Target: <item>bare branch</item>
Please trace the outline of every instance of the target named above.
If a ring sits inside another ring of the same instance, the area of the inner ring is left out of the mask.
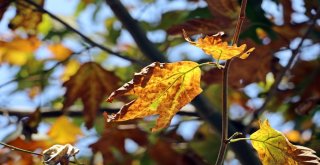
[[[120,54],[120,53],[112,51],[112,50],[94,41],[83,34],[79,31],[68,24],[59,18],[55,15],[45,9],[41,6],[31,0],[24,0],[28,3],[33,6],[38,10],[49,15],[50,17],[64,25],[66,28],[72,31],[77,34],[82,38],[89,44],[93,46],[95,46],[106,52],[114,55],[123,59],[125,59],[134,63],[144,66],[146,64],[139,60],[129,57]]]

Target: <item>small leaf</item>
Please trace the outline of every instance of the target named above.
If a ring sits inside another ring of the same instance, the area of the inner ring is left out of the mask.
[[[200,48],[207,54],[218,60],[226,60],[230,59],[234,57],[238,57],[242,59],[246,59],[254,49],[255,48],[250,48],[249,50],[245,51],[247,46],[244,44],[239,47],[235,44],[231,46],[229,46],[227,42],[223,42],[221,38],[224,34],[224,32],[218,32],[217,34],[210,36],[205,36],[204,38],[200,38],[195,42],[190,39],[185,31],[183,31],[184,37],[188,42]]]
[[[320,163],[320,158],[315,155],[315,151],[309,148],[301,146],[291,144],[285,136],[280,132],[272,128],[267,119],[262,123],[260,123],[260,129],[251,135],[250,138],[252,142],[253,147],[257,150],[260,159],[264,165],[275,164],[284,164],[293,165],[308,164],[312,165],[312,164],[316,165]]]
[[[67,81],[63,84],[67,89],[65,96],[65,100],[63,104],[63,110],[66,111],[79,97],[83,103],[84,107],[84,116],[87,129],[88,128],[92,128],[95,117],[100,105],[103,100],[105,96],[105,91],[110,93],[118,87],[119,78],[115,76],[115,74],[104,69],[97,63],[93,62],[89,62],[82,65],[75,75],[74,75]]]
[[[53,141],[56,143],[61,144],[73,143],[77,140],[77,136],[82,135],[82,133],[79,127],[75,125],[70,121],[68,117],[64,116],[60,116],[62,117],[57,118],[51,128],[48,133],[48,135],[51,139]]]
[[[73,52],[68,48],[61,44],[51,44],[53,45],[49,45],[48,48],[53,54],[53,58],[59,61],[62,61],[69,57]]]
[[[69,144],[65,144],[67,145],[54,145],[48,149],[43,151],[43,159],[44,159],[43,163],[46,165],[55,165],[59,163],[62,165],[68,165],[69,163],[69,158],[76,155],[78,152],[79,154],[79,149]]]
[[[34,9],[34,7],[28,3],[23,1],[24,0],[17,0],[17,12],[16,16],[12,19],[9,25],[10,28],[14,30],[20,27],[21,27],[29,33],[33,34],[37,31],[37,27],[40,22],[41,24],[42,18],[42,12],[40,12]],[[35,0],[34,2],[41,6],[45,5],[44,4],[44,0]]]
[[[107,121],[123,121],[137,118],[141,118],[152,115],[159,115],[156,125],[151,131],[156,131],[169,125],[172,118],[183,106],[187,104],[203,90],[200,87],[200,80],[201,72],[197,63],[189,61],[180,61],[182,62],[170,63],[163,63],[155,62],[144,68],[139,73],[135,73],[133,80],[125,84],[110,95],[107,101],[111,102],[115,98],[124,95],[134,95],[138,97],[122,107],[120,111],[116,114],[109,115],[105,112],[104,115]]]

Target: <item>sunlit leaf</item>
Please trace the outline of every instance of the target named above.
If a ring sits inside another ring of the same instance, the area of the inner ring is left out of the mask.
[[[10,41],[0,41],[0,62],[6,62],[13,65],[22,65],[26,64],[28,60],[32,57],[33,52],[39,47],[41,42],[35,37],[24,38],[16,37]]]
[[[66,111],[79,97],[84,105],[84,116],[87,128],[92,128],[96,114],[99,109],[100,105],[103,100],[106,93],[110,93],[118,88],[119,78],[112,72],[108,71],[101,67],[98,63],[93,62],[89,62],[82,65],[75,75],[74,75],[67,81],[63,84],[67,89],[65,96],[65,98],[63,110]]]
[[[40,22],[41,22],[42,18],[42,12],[38,11],[31,5],[23,0],[18,0],[16,1],[17,5],[17,12],[16,16],[12,19],[9,25],[10,28],[14,30],[21,27],[22,28],[27,32],[33,34],[37,31],[37,27]],[[44,0],[35,0],[34,2],[41,6],[45,5],[44,4]]]
[[[285,136],[280,132],[272,128],[267,120],[263,121],[265,122],[260,123],[260,129],[251,135],[250,138],[252,142],[253,147],[257,150],[260,159],[264,165],[277,164],[298,165],[302,164],[306,164],[315,165],[320,163],[320,158],[315,155],[315,151],[309,148],[301,146],[291,144]]]
[[[110,95],[107,101],[112,101],[113,99],[122,95],[135,95],[137,98],[123,106],[120,111],[116,114],[109,115],[105,112],[104,114],[107,121],[123,121],[137,118],[141,118],[152,115],[159,115],[156,125],[151,131],[156,131],[169,125],[172,118],[183,106],[187,104],[203,90],[200,87],[200,80],[201,72],[197,63],[189,61],[180,61],[182,62],[170,63],[163,63],[155,62],[144,68],[143,68],[141,72],[135,74],[133,80],[125,84]]]
[[[187,41],[192,44],[200,48],[207,54],[218,60],[226,60],[230,59],[234,57],[238,57],[242,59],[246,59],[249,55],[254,49],[255,48],[251,48],[248,50],[246,50],[246,44],[244,44],[239,47],[235,44],[231,46],[229,46],[227,42],[223,42],[221,38],[224,33],[220,32],[214,35],[210,36],[206,36],[203,38],[199,38],[196,42],[192,41],[191,40],[187,35],[185,31],[183,32],[184,36]]]
[[[52,20],[50,16],[47,14],[43,14],[42,16],[42,20],[40,24],[38,26],[38,32],[44,35],[46,35],[52,30],[53,26]]]
[[[78,70],[80,68],[80,64],[79,61],[72,59],[68,61],[65,67],[64,71],[60,77],[60,78],[62,81],[63,82],[64,82],[70,79],[70,77],[74,75]]]
[[[69,57],[73,52],[70,49],[66,47],[62,44],[51,44],[53,45],[49,45],[48,48],[52,53],[55,60],[62,61]]]
[[[69,163],[69,158],[76,155],[80,150],[77,148],[69,144],[65,144],[67,145],[54,145],[48,149],[47,148],[44,152],[43,150],[43,163],[46,165],[55,165],[60,163],[62,165],[68,165]]]
[[[63,144],[72,143],[76,142],[78,136],[82,135],[82,133],[79,127],[72,123],[70,119],[69,118],[65,116],[60,116],[62,117],[57,118],[50,129],[48,133],[48,135],[54,143],[55,144]]]

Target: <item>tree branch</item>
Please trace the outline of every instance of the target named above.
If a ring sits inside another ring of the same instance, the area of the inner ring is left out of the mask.
[[[22,110],[4,109],[0,109],[0,113],[11,116],[16,116],[19,118],[25,117],[30,115],[34,112],[29,112],[26,110]],[[63,113],[63,112],[59,110],[53,109],[46,109],[46,110],[41,112],[41,117],[45,118],[54,117],[58,117],[64,114]],[[76,110],[69,110],[68,112],[68,116],[73,117],[80,117],[84,115],[82,110],[78,109]],[[199,117],[199,114],[196,112],[192,112],[180,110],[177,114],[182,116]],[[121,109],[117,108],[100,108],[98,112],[100,114],[104,113],[102,112],[112,113],[116,113]]]
[[[150,59],[154,61],[163,62],[168,62],[167,60],[162,54],[155,46],[153,43],[151,43],[147,37],[145,32],[139,25],[131,16],[127,11],[125,7],[123,6],[119,0],[106,0],[106,2],[110,7],[113,12],[121,22],[123,25],[129,32],[144,55]]]
[[[106,0],[107,4],[111,7],[111,9],[133,37],[135,41],[140,49],[144,54],[148,58],[153,61],[168,62],[168,60],[154,47],[152,42],[148,40],[142,28],[138,26],[137,22],[132,18],[126,9],[120,1],[121,0]],[[222,122],[221,114],[214,110],[214,109],[207,99],[201,94],[195,98],[192,103],[197,109],[200,116],[208,122],[212,127],[221,132],[221,120]],[[260,164],[260,162],[252,148],[247,142],[241,141],[243,142],[229,144],[235,153],[236,153],[237,157],[243,165],[256,165]],[[229,123],[229,129],[228,127],[229,136],[239,131],[233,124]]]
[[[41,6],[31,0],[24,0],[28,3],[33,6],[38,10],[49,15],[50,17],[59,22],[63,25],[68,29],[72,31],[77,34],[89,44],[93,46],[97,47],[106,52],[114,55],[123,59],[125,59],[132,62],[143,66],[145,65],[147,65],[139,60],[129,57],[123,55],[117,52],[115,52],[108,48],[94,41],[83,34],[79,31],[68,24],[59,18],[55,15],[45,9]]]
[[[223,93],[222,98],[223,96],[222,111],[222,135],[220,147],[218,157],[216,163],[216,165],[222,165],[224,161],[225,154],[229,143],[228,126],[229,117],[228,100],[228,75],[230,64],[231,66],[232,59],[229,60],[228,59],[223,70]],[[241,30],[244,19],[245,19],[247,0],[242,0],[241,7],[241,9],[237,23],[231,44],[231,45],[236,44],[237,44]]]

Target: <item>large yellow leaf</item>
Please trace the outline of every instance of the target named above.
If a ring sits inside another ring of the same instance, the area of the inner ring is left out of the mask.
[[[163,63],[155,62],[144,68],[143,68],[141,72],[135,74],[133,80],[125,84],[110,95],[107,101],[111,102],[113,99],[122,95],[135,95],[137,98],[123,106],[120,111],[116,114],[109,115],[105,112],[104,115],[107,121],[123,121],[137,118],[141,118],[152,115],[159,115],[156,125],[151,131],[156,131],[169,125],[172,118],[181,108],[189,102],[203,90],[200,87],[200,80],[201,72],[197,63],[189,61],[180,61],[182,62],[170,63]]]
[[[27,31],[26,32],[34,34],[36,32],[38,24],[42,21],[42,12],[36,10],[34,7],[23,0],[17,0],[17,12],[16,16],[12,19],[9,25],[10,28],[14,30],[20,27]],[[42,6],[44,5],[44,0],[35,0],[34,2]]]
[[[100,105],[104,98],[106,92],[110,93],[115,90],[118,86],[119,78],[114,75],[115,74],[104,69],[98,64],[94,62],[89,62],[82,65],[75,75],[74,75],[67,81],[63,84],[67,89],[65,96],[65,100],[63,104],[63,110],[66,111],[68,107],[74,104],[74,103],[79,97],[83,103],[84,107],[84,116],[87,128],[92,128],[93,124],[96,114],[99,109]]]
[[[51,128],[48,133],[48,135],[53,143],[54,144],[62,144],[75,143],[77,140],[77,136],[82,135],[82,133],[79,127],[73,124],[68,117],[64,116],[60,116],[62,117],[57,118]]]
[[[230,59],[234,57],[238,57],[242,59],[246,59],[249,55],[254,49],[255,48],[250,48],[250,49],[246,51],[246,44],[244,44],[239,47],[235,44],[231,46],[229,46],[227,42],[223,42],[221,38],[224,33],[220,32],[214,35],[210,36],[206,36],[203,38],[199,38],[196,42],[192,41],[191,40],[187,35],[185,31],[183,31],[184,36],[187,41],[192,44],[200,48],[207,54],[218,60],[226,60]]]
[[[267,119],[262,123],[260,123],[260,129],[251,135],[250,138],[252,142],[253,147],[257,150],[260,159],[264,165],[278,164],[295,165],[301,165],[308,164],[313,165],[320,164],[320,158],[315,155],[315,151],[309,148],[301,146],[291,144],[285,136],[280,132],[272,128]]]
[[[25,39],[23,38],[17,37],[10,41],[8,42],[4,41],[0,41],[0,62],[6,62],[13,65],[25,65],[28,60],[28,59],[32,57],[32,53],[39,47],[41,42],[35,37],[30,37]]]

